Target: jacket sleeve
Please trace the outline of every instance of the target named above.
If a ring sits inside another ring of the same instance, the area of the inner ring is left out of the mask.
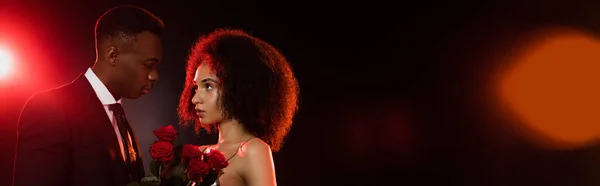
[[[33,96],[28,100],[21,112],[18,122],[16,152],[14,161],[13,186],[35,186],[39,185],[54,186],[63,186],[69,183],[71,152],[72,145],[71,138],[70,129],[65,119],[65,114],[59,102],[48,93],[41,93]]]

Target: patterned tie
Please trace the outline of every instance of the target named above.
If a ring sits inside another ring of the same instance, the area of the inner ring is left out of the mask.
[[[113,112],[121,137],[124,149],[127,179],[128,182],[139,182],[144,175],[143,170],[143,165],[140,158],[139,149],[136,136],[128,122],[121,104],[117,103],[109,105],[109,109]],[[129,137],[129,136],[131,136],[131,142]]]

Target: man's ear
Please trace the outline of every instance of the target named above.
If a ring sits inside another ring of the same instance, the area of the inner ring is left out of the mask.
[[[119,52],[117,47],[112,46],[107,49],[107,55],[106,55],[108,59],[108,63],[113,66],[116,65],[117,61],[119,57]]]

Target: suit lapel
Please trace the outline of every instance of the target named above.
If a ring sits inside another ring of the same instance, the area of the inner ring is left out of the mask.
[[[83,104],[79,107],[87,107],[88,113],[86,114],[89,119],[91,126],[87,126],[94,129],[98,137],[102,139],[103,146],[110,154],[112,162],[107,162],[110,170],[113,172],[113,178],[116,184],[125,183],[125,171],[124,173],[125,163],[122,157],[121,150],[115,131],[102,104],[98,98],[90,83],[82,73],[74,82],[76,89],[81,91],[79,95],[81,95],[80,99],[77,103]]]

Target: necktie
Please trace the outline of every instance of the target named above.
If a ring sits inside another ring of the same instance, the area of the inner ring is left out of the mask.
[[[139,182],[144,175],[143,170],[143,165],[141,162],[141,156],[139,153],[139,149],[136,138],[135,134],[132,129],[128,122],[121,104],[120,103],[110,104],[108,109],[112,111],[120,133],[124,149],[126,169],[126,178],[130,183],[135,181]],[[131,136],[131,142],[129,137],[129,136]]]

